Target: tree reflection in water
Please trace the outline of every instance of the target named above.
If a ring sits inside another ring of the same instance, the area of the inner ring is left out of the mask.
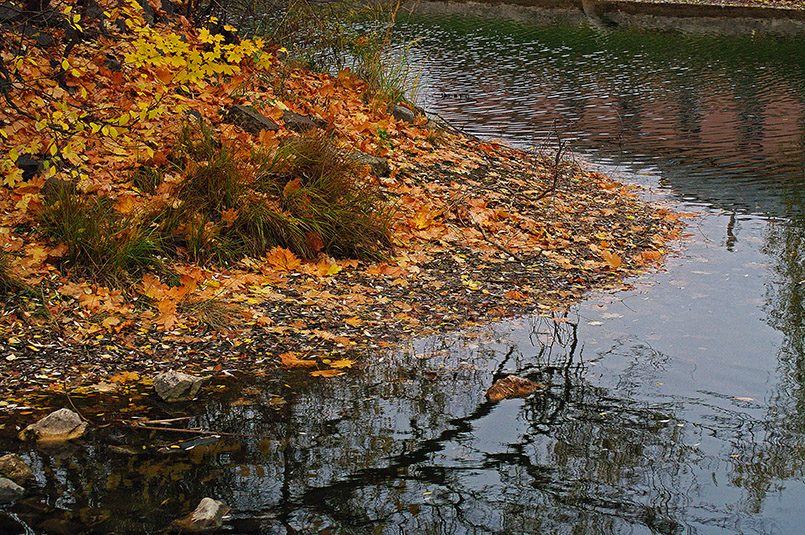
[[[199,411],[190,425],[244,435],[176,454],[157,453],[153,446],[167,438],[163,432],[136,433],[113,428],[96,431],[94,437],[58,453],[35,449],[24,452],[35,468],[42,487],[12,511],[38,530],[46,519],[60,517],[78,533],[157,533],[207,495],[222,500],[235,510],[229,524],[236,533],[506,533],[530,532],[573,533],[615,533],[633,530],[674,533],[681,529],[686,501],[686,466],[696,453],[683,444],[670,407],[649,407],[588,383],[575,320],[565,315],[551,318],[531,318],[527,340],[515,340],[503,329],[432,339],[389,354],[349,378],[322,381],[295,374],[279,374],[263,381],[233,382],[225,392],[211,397],[202,407],[188,406],[184,410]],[[513,372],[551,386],[548,390],[523,400],[485,401],[484,392],[496,377]],[[164,406],[156,410],[175,416],[183,410]],[[277,393],[288,402],[283,406],[269,403]],[[119,453],[124,445],[144,453]]]

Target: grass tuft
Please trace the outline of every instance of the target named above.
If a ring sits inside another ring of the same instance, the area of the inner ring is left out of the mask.
[[[45,231],[51,239],[68,246],[63,260],[66,268],[97,281],[116,286],[125,284],[148,268],[162,268],[159,256],[162,252],[162,243],[156,229],[146,224],[135,215],[121,215],[116,213],[109,199],[86,197],[65,191],[58,194],[54,202],[43,209],[42,216]]]

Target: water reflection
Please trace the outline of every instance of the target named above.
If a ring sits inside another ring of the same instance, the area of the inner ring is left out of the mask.
[[[512,341],[510,329],[430,341],[387,355],[387,361],[346,379],[309,382],[289,375],[246,384],[230,384],[227,393],[211,397],[191,421],[191,425],[243,436],[222,438],[181,453],[159,448],[171,433],[98,430],[91,440],[56,451],[34,449],[23,452],[37,471],[40,488],[33,496],[14,507],[13,512],[37,530],[48,531],[43,511],[71,533],[156,533],[206,495],[223,498],[236,512],[229,524],[240,533],[307,533],[327,530],[331,533],[515,533],[545,530],[558,533],[677,532],[683,524],[687,498],[677,488],[688,483],[686,463],[697,459],[696,449],[685,445],[673,405],[653,405],[630,400],[621,392],[598,387],[584,379],[588,372],[576,332],[576,319],[531,319],[527,331],[530,342]],[[550,385],[549,391],[530,398],[492,404],[482,396],[495,376],[514,372]],[[151,417],[180,415],[165,405],[154,409]],[[280,393],[287,404],[271,403]]]
[[[506,21],[443,16],[422,16],[400,26],[400,40],[417,35],[415,63],[422,66],[419,74],[421,103],[476,135],[501,139],[519,146],[539,145],[555,127],[578,151],[595,153],[595,159],[660,169],[663,183],[688,200],[698,200],[743,212],[784,215],[786,197],[800,195],[805,183],[805,40],[801,37],[695,35],[624,27],[611,32],[583,25],[560,24],[537,26]]]

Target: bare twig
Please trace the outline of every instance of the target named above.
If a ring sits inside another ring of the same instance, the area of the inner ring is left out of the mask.
[[[551,186],[546,189],[533,200],[537,201],[543,198],[550,193],[554,193],[558,187],[558,183],[562,175],[561,166],[563,154],[567,145],[567,142],[562,140],[559,135],[558,132],[554,131],[557,139],[557,148],[552,166],[552,172],[553,178]]]
[[[174,432],[181,433],[201,435],[227,436],[234,437],[243,437],[258,438],[262,435],[238,433],[231,433],[198,429],[193,429],[169,427],[163,427],[143,425],[136,422],[121,420],[122,423],[133,428],[149,430]]]

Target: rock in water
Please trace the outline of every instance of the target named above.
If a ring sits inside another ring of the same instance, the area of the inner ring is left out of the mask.
[[[82,420],[78,414],[66,408],[62,408],[41,419],[35,423],[30,425],[20,432],[19,437],[23,440],[34,440],[38,442],[60,442],[74,439],[83,436],[87,427],[87,423]]]
[[[205,379],[173,370],[157,375],[152,382],[159,397],[168,402],[193,399],[197,394],[202,384]]]
[[[7,478],[20,485],[28,480],[33,478],[33,471],[22,459],[18,454],[10,453],[0,457],[0,476]]]
[[[510,375],[502,379],[496,380],[486,393],[486,398],[493,402],[498,402],[505,399],[526,397],[539,390],[546,388],[545,385],[523,378],[514,375]]]
[[[4,478],[0,478],[0,504],[3,504],[11,502],[19,498],[24,495],[24,488],[9,479],[2,477]]]
[[[208,533],[214,531],[222,526],[222,519],[231,509],[222,502],[211,498],[205,497],[201,501],[195,510],[187,516],[173,521],[170,527],[175,531],[190,533]]]

